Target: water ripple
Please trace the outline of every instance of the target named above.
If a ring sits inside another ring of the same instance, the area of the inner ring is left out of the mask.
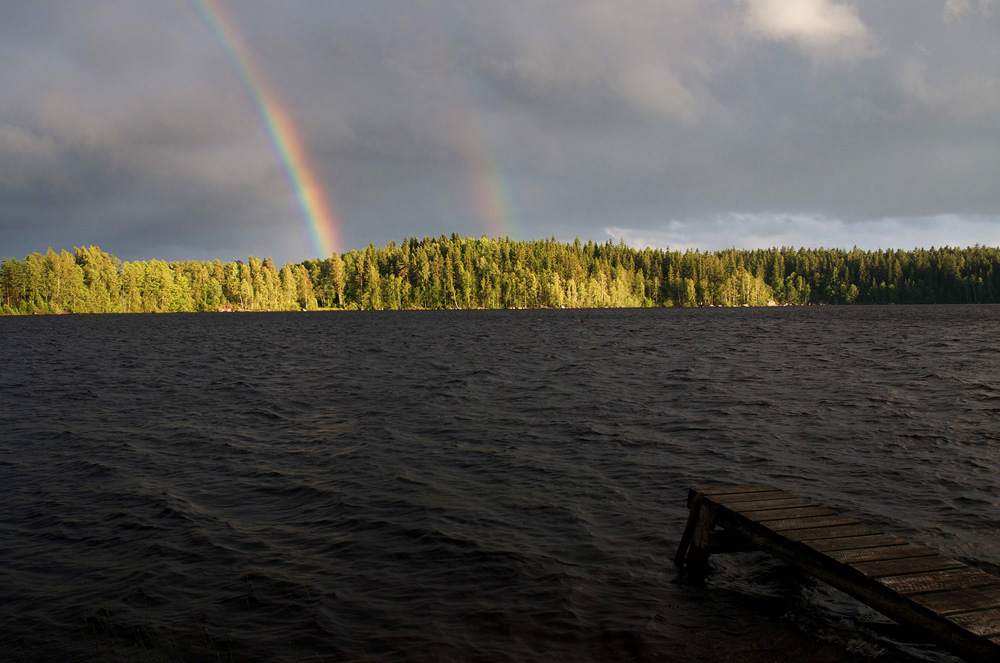
[[[997,453],[1000,400],[999,308],[954,306],[724,310],[436,312],[0,318],[0,332],[16,353],[0,358],[0,498],[1,629],[3,660],[201,660],[545,660],[952,660],[938,650],[898,632],[877,614],[761,555],[714,558],[709,590],[676,585],[670,561],[685,519],[685,492],[692,483],[774,482],[992,572],[1000,569]]]

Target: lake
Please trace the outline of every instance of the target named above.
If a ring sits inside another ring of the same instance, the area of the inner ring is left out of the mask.
[[[604,661],[819,660],[954,661],[865,607],[759,553],[714,557],[705,588],[679,584],[672,560],[684,525],[688,487],[716,483],[772,483],[989,572],[1000,574],[1000,306],[357,312],[0,317],[0,656],[11,661],[51,660]]]

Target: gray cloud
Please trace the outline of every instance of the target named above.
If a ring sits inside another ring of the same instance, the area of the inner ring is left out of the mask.
[[[997,4],[997,0],[946,0],[943,15],[948,21],[959,20],[971,14],[980,14],[989,16],[995,9]]]
[[[249,0],[223,3],[264,77],[289,113],[338,212],[345,249],[441,232],[591,239],[680,247],[803,245],[884,247],[1000,242],[1000,148],[1000,17],[994,0],[912,0],[904,11],[854,0],[690,0],[607,3],[588,0],[494,3],[442,0],[273,3]],[[93,2],[1,2],[0,69],[0,255],[20,257],[31,251],[93,243],[124,258],[233,258],[272,254],[278,262],[310,258],[315,252],[286,174],[236,68],[192,5],[181,2]]]

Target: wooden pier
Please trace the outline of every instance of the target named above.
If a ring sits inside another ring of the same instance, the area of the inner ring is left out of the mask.
[[[909,543],[811,501],[767,485],[735,485],[691,489],[688,499],[690,515],[674,562],[696,580],[704,577],[707,558],[714,553],[763,550],[860,600],[898,622],[912,626],[933,636],[945,647],[968,660],[1000,663],[1000,577],[981,572],[926,548]]]

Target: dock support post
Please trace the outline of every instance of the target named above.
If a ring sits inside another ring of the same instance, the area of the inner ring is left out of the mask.
[[[712,550],[712,534],[715,524],[715,505],[702,499],[702,495],[695,495],[691,503],[689,516],[681,542],[674,559],[675,565],[682,569],[686,566],[688,578],[695,581],[700,581],[704,579],[708,558]]]

